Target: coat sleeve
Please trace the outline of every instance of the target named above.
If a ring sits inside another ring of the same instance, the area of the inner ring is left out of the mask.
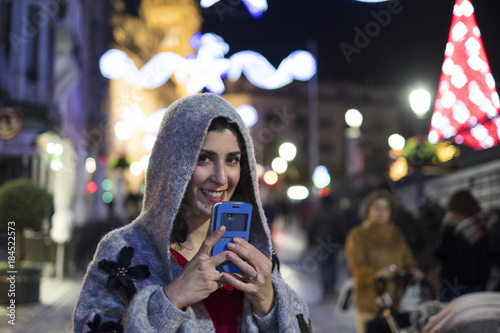
[[[275,299],[274,306],[268,314],[262,317],[257,316],[253,311],[248,301],[245,301],[244,320],[242,327],[242,332],[265,332],[274,333],[272,332],[286,333],[290,332],[294,333],[311,332],[311,325],[308,306],[304,300],[296,294],[294,290],[289,286],[277,275],[273,275],[273,284],[275,295]]]
[[[375,270],[367,261],[366,256],[364,252],[365,250],[360,239],[354,229],[354,232],[350,232],[346,240],[345,250],[347,262],[351,273],[356,282],[358,286],[362,286],[366,288],[372,288],[376,273]]]
[[[142,282],[133,281],[137,291],[129,303],[125,304],[119,297],[108,290],[108,280],[110,275],[98,267],[100,260],[116,261],[121,249],[128,244],[121,238],[108,235],[101,241],[93,261],[89,265],[81,293],[74,312],[74,325],[75,333],[80,333],[92,314],[100,316],[100,325],[107,323],[118,323],[124,328],[124,332],[132,333],[139,332],[157,332],[161,331],[176,332],[185,322],[194,317],[192,310],[182,311],[176,308],[165,296],[161,285],[150,284],[146,286]],[[132,258],[131,266],[145,264],[138,256]]]

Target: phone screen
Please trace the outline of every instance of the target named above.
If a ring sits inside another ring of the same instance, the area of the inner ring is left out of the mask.
[[[226,231],[230,231],[245,232],[247,231],[247,224],[248,214],[221,213],[221,220],[220,225],[222,225],[226,226]]]

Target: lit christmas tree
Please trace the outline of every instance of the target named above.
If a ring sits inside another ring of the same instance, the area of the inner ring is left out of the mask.
[[[429,142],[436,143],[442,139],[453,138],[456,143],[465,144],[478,150],[492,147],[498,144],[500,135],[500,119],[497,114],[500,106],[499,98],[484,48],[480,31],[477,24],[474,12],[474,8],[469,0],[456,0],[448,42],[446,46],[445,56],[429,136]]]

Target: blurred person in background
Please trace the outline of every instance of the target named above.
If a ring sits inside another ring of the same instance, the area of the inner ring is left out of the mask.
[[[387,279],[387,291],[393,300],[395,310],[399,312],[399,300],[395,299],[393,278],[396,270],[405,270],[412,274],[413,280],[417,281],[423,278],[423,274],[417,267],[412,253],[402,232],[394,223],[396,205],[394,196],[388,191],[384,189],[375,191],[365,198],[364,205],[363,223],[349,232],[346,241],[345,251],[349,268],[354,280],[354,293],[357,310],[356,324],[358,333],[366,333],[366,323],[375,318],[379,310],[376,300],[377,296],[375,291],[374,282],[377,278]]]
[[[427,291],[431,292],[424,298],[429,299],[435,299],[440,292],[441,287],[441,283],[439,275],[439,260],[435,255],[436,244],[439,240],[441,235],[441,231],[440,227],[445,213],[443,208],[436,202],[427,197],[424,206],[420,209],[421,223],[423,242],[423,246],[421,250],[416,256],[418,266],[424,273],[432,289]]]
[[[491,208],[488,217],[488,236],[489,248],[492,259],[492,264],[496,266],[497,272],[500,272],[500,208]],[[492,290],[500,292],[500,278],[497,273],[497,280]]]
[[[323,286],[323,301],[327,302],[334,299],[336,294],[337,258],[337,254],[339,249],[343,244],[345,237],[345,223],[341,214],[335,204],[335,200],[331,194],[321,198],[321,203],[317,210],[313,212],[310,220],[308,233],[309,241],[309,247],[315,259],[319,261],[320,265],[322,286]]]
[[[468,190],[460,190],[451,195],[448,202],[447,211],[441,225],[442,233],[436,251],[436,256],[441,260],[441,301],[448,302],[464,294],[485,290],[488,279],[490,264],[486,224],[482,217],[479,203]]]
[[[343,220],[345,224],[345,233],[344,238],[348,234],[350,230],[357,226],[361,223],[358,210],[353,202],[350,198],[344,196],[339,199],[339,205],[340,211],[343,217]],[[342,243],[345,244],[345,238]]]

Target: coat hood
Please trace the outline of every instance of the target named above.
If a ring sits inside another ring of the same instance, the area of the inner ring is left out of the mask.
[[[247,156],[245,160],[250,171],[248,175],[241,175],[240,184],[244,177],[250,177],[244,183],[249,185],[245,190],[243,201],[253,205],[253,209],[249,241],[271,259],[271,246],[270,233],[262,207],[258,191],[258,181],[256,175],[256,164],[252,142],[247,128],[235,109],[220,97],[214,94],[205,93],[190,96],[180,99],[172,104],[166,111],[152,151],[146,175],[146,181],[142,212],[134,222],[148,233],[165,263],[170,261],[170,241],[174,220],[180,208],[183,197],[198,160],[199,153],[211,122],[218,117],[223,117],[236,124],[243,139],[242,153]]]

